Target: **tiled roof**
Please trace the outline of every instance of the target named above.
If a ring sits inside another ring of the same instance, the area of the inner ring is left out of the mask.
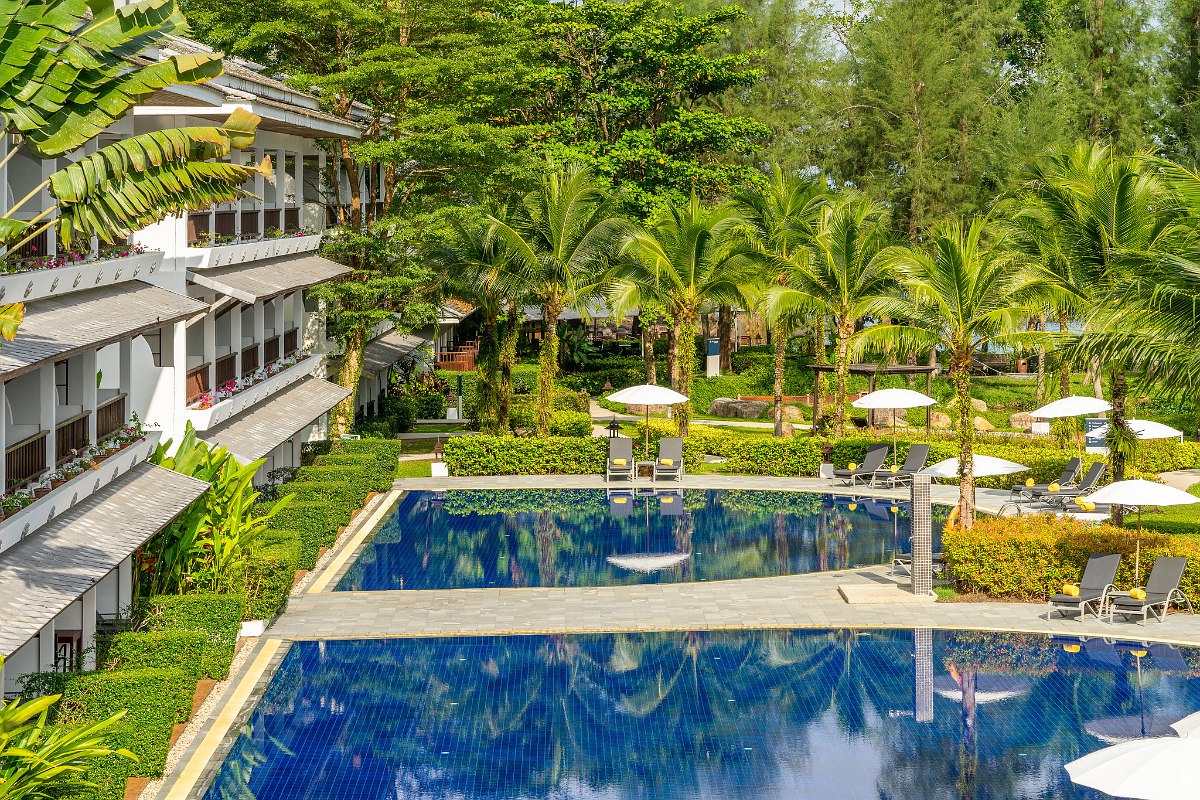
[[[47,624],[163,528],[208,488],[208,484],[164,468],[142,462],[113,482],[66,511],[0,555],[0,655],[9,656],[36,635]]]
[[[47,361],[64,359],[79,351],[100,347],[205,311],[208,306],[194,299],[137,280],[35,301],[27,304],[24,322],[20,325],[15,340],[0,347],[0,377],[6,380],[28,371]]]
[[[401,358],[409,354],[424,344],[426,340],[416,336],[393,331],[376,338],[365,346],[363,352],[363,364],[362,369],[364,373],[376,374],[385,371]]]
[[[224,446],[244,463],[264,457],[351,394],[350,390],[315,377],[309,377],[296,383],[232,418],[199,434],[200,438],[210,443]]]
[[[248,303],[315,285],[351,273],[350,268],[320,256],[309,254],[285,257],[243,265],[187,273],[188,279],[197,285],[211,289]]]

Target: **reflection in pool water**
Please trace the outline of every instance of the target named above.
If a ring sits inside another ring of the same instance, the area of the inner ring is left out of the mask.
[[[461,490],[444,492],[410,491],[338,585],[340,590],[371,590],[546,586],[590,586],[656,582],[702,581],[796,574],[889,562],[894,551],[909,551],[909,517],[906,503],[793,492],[734,490],[663,490],[643,496],[627,490]],[[945,519],[946,510],[935,506],[935,520]]]
[[[1062,764],[1108,743],[1151,733],[1200,708],[1200,654],[1164,646],[1058,642],[1042,636],[954,632],[761,631],[304,642],[294,643],[205,798],[361,800],[424,798],[818,798],[822,800],[1028,800],[1100,798],[1070,784]]]

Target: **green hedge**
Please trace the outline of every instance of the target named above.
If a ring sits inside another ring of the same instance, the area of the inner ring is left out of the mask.
[[[246,605],[245,618],[252,620],[271,620],[286,606],[294,581],[299,550],[297,541],[293,558],[286,560],[280,558],[253,556],[248,559],[243,589],[246,597]]]
[[[598,474],[604,471],[608,448],[607,439],[563,437],[528,438],[480,435],[449,438],[444,447],[444,459],[451,475],[578,474]]]
[[[154,596],[145,600],[141,615],[148,631],[187,631],[203,633],[207,638],[201,673],[203,676],[220,680],[227,677],[246,607],[246,600],[242,595],[198,593],[195,594]]]
[[[331,443],[328,456],[340,458],[337,463],[345,463],[344,458],[348,456],[356,456],[362,458],[364,469],[368,463],[373,463],[379,483],[375,487],[374,491],[385,491],[391,487],[397,468],[397,459],[401,455],[403,444],[399,440],[385,441],[366,441],[342,440]]]
[[[551,420],[550,431],[552,436],[573,437],[591,437],[593,421],[588,413],[569,411],[559,411],[554,414]]]
[[[103,643],[99,659],[100,667],[105,670],[127,670],[145,668],[168,669],[180,669],[194,681],[200,677],[204,667],[204,653],[209,637],[204,633],[193,631],[163,631],[126,632],[115,634]]]
[[[1057,593],[1064,584],[1079,582],[1089,553],[1119,553],[1123,556],[1115,583],[1122,590],[1134,586],[1135,553],[1139,537],[1137,532],[1109,525],[1089,526],[1077,520],[1046,515],[1021,517],[980,518],[970,530],[952,529],[943,534],[942,541],[947,567],[961,589],[1002,597],[1043,600],[1049,593]],[[1143,531],[1141,535],[1141,569],[1139,585],[1144,585],[1155,558],[1159,556],[1185,556],[1189,561],[1181,587],[1190,596],[1200,596],[1200,547],[1192,540]]]
[[[71,792],[71,800],[120,800],[124,795],[126,780],[130,777],[158,777],[163,771],[174,724],[186,721],[190,713],[196,679],[180,669],[155,669],[151,668],[84,673],[45,673],[26,677],[24,693],[28,696],[55,693],[62,694],[62,699],[52,710],[52,724],[70,726],[99,722],[123,710],[126,715],[110,730],[109,741],[112,746],[131,750],[138,758],[138,762],[116,757],[94,760],[81,777],[94,786],[77,788]]]
[[[300,531],[299,550],[296,565],[296,569],[311,569],[315,566],[319,549],[333,545],[339,528],[348,524],[350,513],[358,507],[349,501],[336,504],[321,500],[294,501],[271,520],[277,527]]]

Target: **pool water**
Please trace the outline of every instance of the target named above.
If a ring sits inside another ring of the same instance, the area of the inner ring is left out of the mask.
[[[539,490],[409,491],[337,586],[339,590],[435,589],[549,586],[599,586],[641,583],[702,581],[786,575],[889,563],[894,552],[909,552],[909,512],[906,503],[805,493],[739,490],[660,490],[641,495],[625,490]],[[935,549],[946,509],[935,507]]]
[[[262,800],[384,800],[417,798],[589,800],[593,798],[812,798],[819,800],[1097,800],[1102,796],[1072,786],[1062,765],[1115,741],[1167,732],[1167,725],[1200,708],[1200,653],[1165,646],[1051,639],[1045,636],[959,632],[826,630],[708,632],[300,642],[293,644],[206,794],[206,800],[240,797]]]

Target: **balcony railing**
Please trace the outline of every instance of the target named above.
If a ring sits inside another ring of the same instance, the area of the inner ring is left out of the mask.
[[[15,489],[46,472],[46,439],[47,433],[43,431],[7,448],[5,453],[7,490]]]
[[[97,409],[96,434],[98,441],[117,432],[123,428],[127,419],[126,408],[127,395],[123,394],[118,395],[100,404]]]
[[[293,328],[284,332],[283,341],[284,356],[291,356],[298,350],[299,336],[299,332],[297,328]]]
[[[57,424],[55,430],[55,467],[59,466],[77,456],[79,452],[87,445],[90,419],[90,412],[85,412]]]
[[[19,247],[7,254],[13,261],[29,258],[41,258],[49,255],[49,228],[39,232]]]
[[[208,378],[209,364],[205,363],[188,371],[186,377],[185,403],[189,406],[199,400],[201,396],[209,391]]]
[[[241,214],[241,233],[243,239],[252,238],[257,238],[262,232],[259,227],[259,217],[257,211],[243,211]]]
[[[264,343],[264,364],[272,364],[280,358],[281,337],[277,336],[267,339]]]
[[[264,212],[264,225],[267,230],[272,228],[281,229],[281,210],[277,209],[266,209]]]
[[[282,226],[284,230],[297,229],[300,227],[300,208],[289,208],[284,210],[283,215],[284,226]]]
[[[237,379],[237,353],[232,353],[216,360],[215,365],[215,383],[218,388],[230,382]]]
[[[259,349],[257,344],[244,348],[241,353],[242,363],[242,372],[241,377],[245,378],[253,374],[259,368]]]

